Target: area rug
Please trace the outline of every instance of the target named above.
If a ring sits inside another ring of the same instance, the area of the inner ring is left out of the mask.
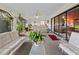
[[[60,40],[54,35],[47,35],[53,40]]]

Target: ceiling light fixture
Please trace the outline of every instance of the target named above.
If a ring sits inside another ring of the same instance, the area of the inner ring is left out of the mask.
[[[38,9],[36,12],[36,13],[35,17],[38,19],[41,15],[42,17],[42,12]]]

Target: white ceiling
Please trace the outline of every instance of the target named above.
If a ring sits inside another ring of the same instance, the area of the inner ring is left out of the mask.
[[[58,10],[66,4],[67,3],[4,3],[6,4],[2,4],[12,9],[17,11],[17,12],[22,14],[23,15],[28,17],[29,16],[35,16],[38,10],[39,10],[43,17],[44,16],[50,16],[56,12],[58,11],[56,10]]]
[[[77,4],[71,3],[2,3],[3,6],[4,4],[4,6],[9,8],[11,10],[9,11],[14,11],[16,13],[21,13],[22,15],[23,16],[24,16],[27,21],[27,23],[29,23],[35,21],[40,22],[38,21],[45,20],[49,20],[50,18],[59,14],[67,9],[71,8],[73,6]],[[37,20],[36,16],[35,18],[37,11],[41,14],[41,18],[40,16]],[[1,2],[0,4],[1,6]]]

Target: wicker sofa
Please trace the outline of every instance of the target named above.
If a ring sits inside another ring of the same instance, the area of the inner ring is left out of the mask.
[[[17,32],[16,31],[12,31],[10,32],[0,33],[0,55],[11,55],[22,45],[25,41],[25,37],[19,37]]]

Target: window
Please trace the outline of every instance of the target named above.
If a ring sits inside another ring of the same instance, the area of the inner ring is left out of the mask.
[[[59,21],[58,17],[55,17],[55,29],[54,29],[57,34],[58,34],[59,30],[58,25],[59,27]]]
[[[59,15],[59,29],[60,35],[64,38],[66,38],[66,13]]]
[[[0,33],[7,32],[7,31],[11,31],[12,27],[11,29],[12,23],[12,18],[10,14],[5,11],[1,10],[0,11]]]
[[[64,38],[66,38],[66,14],[65,13],[60,15],[55,17],[54,22],[54,30],[56,34],[60,35]]]

